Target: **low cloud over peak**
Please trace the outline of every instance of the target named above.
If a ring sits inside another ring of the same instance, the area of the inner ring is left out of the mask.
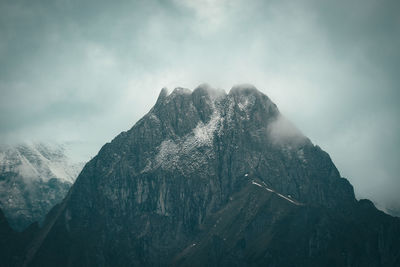
[[[174,0],[168,1],[123,1],[117,4],[107,1],[97,1],[95,5],[90,1],[0,1],[0,26],[0,138],[4,143],[32,140],[70,142],[88,144],[87,153],[94,154],[106,142],[122,131],[128,129],[152,107],[162,87],[174,88],[178,86],[193,88],[205,81],[209,82],[216,88],[228,88],[233,84],[251,82],[277,103],[282,113],[297,125],[314,142],[329,152],[342,174],[354,184],[357,196],[370,198],[382,206],[400,203],[399,188],[400,129],[398,121],[400,114],[399,98],[400,40],[399,1],[391,0],[376,1],[372,0],[326,1],[309,0],[299,1],[246,1],[242,0],[202,1]],[[271,135],[293,137],[295,130],[279,120]]]

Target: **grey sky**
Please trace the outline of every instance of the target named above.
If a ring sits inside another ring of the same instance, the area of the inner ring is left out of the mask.
[[[400,109],[400,2],[364,0],[354,1],[257,1],[234,0],[108,1],[34,1],[0,1],[0,138],[5,143],[29,140],[70,142],[90,156],[95,154],[101,145],[110,140],[118,133],[129,128],[150,109],[162,87],[174,88],[180,86],[192,89],[203,82],[228,90],[236,83],[251,83],[270,97],[285,115],[306,135],[330,154],[343,176],[347,177],[355,187],[357,196],[370,198],[381,207],[400,207],[400,125],[399,121]]]

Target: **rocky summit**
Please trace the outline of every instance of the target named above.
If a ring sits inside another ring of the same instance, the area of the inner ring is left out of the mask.
[[[102,147],[97,156],[87,163],[63,202],[52,209],[41,228],[36,230],[18,264],[25,266],[400,266],[400,220],[377,210],[369,200],[356,200],[351,184],[341,176],[327,153],[315,145],[284,117],[270,99],[251,85],[234,86],[228,93],[202,84],[193,91],[178,87],[169,94],[166,88],[162,90],[153,108],[129,130],[120,134]]]

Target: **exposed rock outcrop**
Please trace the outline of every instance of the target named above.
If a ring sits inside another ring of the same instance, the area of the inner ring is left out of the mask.
[[[30,246],[24,263],[29,266],[44,266],[49,264],[63,266],[165,266],[170,264],[188,266],[393,266],[400,264],[400,220],[381,213],[369,201],[356,201],[351,184],[341,176],[327,153],[313,143],[294,127],[288,125],[276,106],[266,95],[249,85],[236,86],[227,93],[202,85],[193,91],[177,87],[170,95],[163,89],[154,107],[128,131],[122,133],[109,143],[85,166],[63,203],[55,208],[47,218],[45,225]]]

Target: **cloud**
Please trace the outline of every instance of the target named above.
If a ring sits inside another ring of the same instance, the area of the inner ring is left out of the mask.
[[[279,115],[276,119],[269,124],[267,130],[270,140],[274,143],[278,145],[288,145],[294,147],[301,145],[307,140],[306,138],[295,125],[282,115]]]
[[[240,1],[216,0],[199,0],[195,1],[185,0],[175,0],[174,2],[179,6],[191,11],[194,13],[193,19],[197,20],[196,26],[194,29],[200,31],[198,32],[204,35],[211,33],[215,33],[219,31],[224,25],[227,21],[227,14],[231,6],[239,2]]]
[[[396,159],[400,158],[399,104],[400,34],[399,2],[386,0],[319,1],[315,0],[293,1],[264,1],[222,0],[121,1],[117,4],[106,1],[0,1],[0,137],[3,142],[36,139],[88,143],[88,154],[95,154],[100,146],[131,126],[150,109],[162,87],[180,87],[194,88],[205,81],[217,88],[229,88],[234,84],[251,83],[274,100],[284,115],[292,121],[306,136],[329,152],[340,170],[355,186],[357,197],[367,196],[384,205],[395,202],[400,203],[400,197],[393,193],[400,185]],[[283,121],[278,121],[272,135],[290,137],[295,131]]]

